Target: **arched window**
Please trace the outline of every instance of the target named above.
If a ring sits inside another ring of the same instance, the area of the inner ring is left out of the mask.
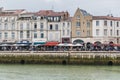
[[[84,41],[80,39],[77,39],[73,41],[73,44],[79,44],[77,43],[81,44],[84,44]]]

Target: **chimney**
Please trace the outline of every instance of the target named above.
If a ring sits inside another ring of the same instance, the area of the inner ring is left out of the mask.
[[[2,12],[4,8],[2,7],[0,7],[0,12]]]

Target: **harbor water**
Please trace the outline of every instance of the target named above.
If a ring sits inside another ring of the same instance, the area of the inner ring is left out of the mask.
[[[0,67],[0,80],[120,80],[120,66],[90,66],[74,65],[15,65],[1,64]]]

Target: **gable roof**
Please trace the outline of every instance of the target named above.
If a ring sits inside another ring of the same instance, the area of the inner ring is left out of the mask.
[[[116,17],[106,16],[93,16],[93,18],[92,16],[93,20],[113,20],[120,21],[120,17]]]

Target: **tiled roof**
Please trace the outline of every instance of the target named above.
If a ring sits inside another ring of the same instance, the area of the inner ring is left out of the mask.
[[[65,12],[55,12],[51,10],[41,10],[35,14],[38,14],[36,15],[43,16],[60,16],[64,15]]]
[[[120,17],[116,17],[106,16],[93,16],[93,18],[92,16],[93,20],[113,20],[120,21]]]
[[[17,9],[15,10],[2,10],[4,11],[0,12],[0,16],[16,16],[26,10],[22,9]]]
[[[69,18],[65,21],[72,21],[72,18],[74,17],[67,17]]]
[[[34,12],[28,12],[24,13],[21,14],[25,15],[33,15],[37,13]]]

